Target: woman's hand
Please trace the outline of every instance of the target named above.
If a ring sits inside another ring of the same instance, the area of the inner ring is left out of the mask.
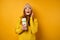
[[[33,17],[33,13],[32,12],[31,17]]]
[[[22,25],[22,30],[27,30],[27,29],[26,25]]]
[[[31,17],[34,21],[34,14],[32,12]]]

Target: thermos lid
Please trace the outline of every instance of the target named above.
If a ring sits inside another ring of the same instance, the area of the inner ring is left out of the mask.
[[[21,20],[26,22],[26,18],[21,18],[23,19]]]

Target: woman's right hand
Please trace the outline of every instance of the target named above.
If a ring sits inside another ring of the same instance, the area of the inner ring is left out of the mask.
[[[27,27],[24,25],[22,25],[22,30],[27,30]]]

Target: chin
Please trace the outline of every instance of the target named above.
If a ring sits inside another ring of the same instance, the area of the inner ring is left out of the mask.
[[[27,16],[29,16],[28,14]]]
[[[26,15],[31,15],[27,13]]]

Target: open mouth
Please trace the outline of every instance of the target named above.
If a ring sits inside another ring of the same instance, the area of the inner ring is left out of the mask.
[[[29,13],[28,11],[27,13]]]

